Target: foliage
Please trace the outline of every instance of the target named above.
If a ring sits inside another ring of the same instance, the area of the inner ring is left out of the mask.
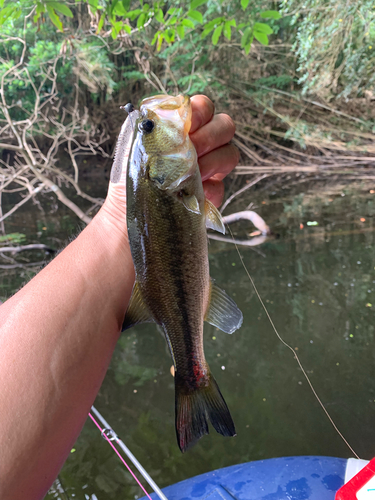
[[[30,21],[23,26],[18,22],[5,24],[2,28],[2,43],[0,43],[0,77],[6,73],[14,64],[20,60],[23,48],[22,40],[24,36],[27,43],[25,55],[23,72],[15,78],[8,77],[5,86],[5,100],[14,104],[10,112],[14,119],[25,117],[25,113],[30,112],[35,105],[36,94],[33,85],[42,93],[50,88],[52,72],[56,78],[56,84],[60,95],[67,99],[71,98],[76,76],[86,85],[91,92],[96,93],[101,89],[105,88],[108,94],[112,93],[116,85],[111,76],[114,66],[102,44],[95,39],[89,41],[85,38],[67,41],[59,36],[48,23],[44,24],[38,27]]]
[[[157,0],[147,3],[141,0],[76,0],[69,3],[43,0],[0,0],[0,81],[5,104],[0,104],[0,123],[1,147],[10,144],[13,151],[21,152],[4,113],[25,127],[24,142],[38,139],[40,147],[50,148],[51,155],[39,154],[47,181],[52,175],[59,149],[70,145],[74,176],[65,166],[62,178],[78,191],[79,168],[74,157],[85,152],[109,154],[123,118],[118,106],[131,99],[135,105],[142,96],[154,93],[207,93],[222,110],[230,105],[239,133],[242,126],[250,126],[257,142],[263,144],[271,138],[274,144],[285,140],[295,148],[312,148],[356,153],[373,153],[374,114],[367,102],[375,97],[372,46],[375,10],[370,8],[370,0],[364,0],[358,8],[331,0],[323,5],[317,0],[281,2],[280,14],[274,1],[244,0]],[[357,97],[365,97],[350,108],[339,103],[328,107],[326,101],[335,97]],[[33,128],[20,123],[32,118]],[[71,152],[76,139],[81,146]],[[33,193],[36,186],[35,182],[27,188]],[[104,150],[96,147],[108,141]]]
[[[304,93],[311,92],[326,98],[336,95],[346,97],[359,95],[364,96],[366,91],[372,93],[375,85],[375,74],[373,69],[375,64],[375,8],[373,0],[364,0],[360,2],[347,2],[343,0],[329,0],[323,3],[318,0],[283,0],[281,12],[290,18],[290,28],[295,35],[293,48],[298,59],[299,82],[302,86]]]
[[[5,243],[10,244],[8,243],[15,244],[20,244],[25,242],[26,240],[26,236],[25,234],[16,232],[17,233],[11,233],[4,235],[0,235],[0,244]]]
[[[96,21],[96,33],[99,34],[109,26],[112,39],[146,29],[151,23],[156,26],[151,43],[160,50],[164,42],[171,44],[178,40],[183,40],[187,35],[198,31],[203,40],[210,34],[213,45],[217,45],[222,36],[231,42],[233,31],[239,40],[243,49],[248,53],[254,38],[264,45],[268,45],[268,36],[274,32],[271,26],[265,22],[259,22],[265,19],[277,20],[281,17],[278,11],[272,10],[261,11],[257,8],[258,21],[249,8],[250,0],[244,0],[233,2],[214,2],[207,0],[195,0],[178,2],[159,0],[149,4],[142,1],[136,3],[129,0],[82,0],[88,7],[92,16]],[[64,32],[65,18],[74,18],[72,10],[64,2],[32,0],[0,0],[0,25],[9,20],[16,20],[26,11],[32,12],[34,22],[40,26],[46,15],[59,31]],[[81,3],[76,1],[75,10]]]

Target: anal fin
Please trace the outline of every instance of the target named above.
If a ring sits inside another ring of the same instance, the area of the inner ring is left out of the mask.
[[[124,321],[122,327],[122,331],[128,329],[137,324],[149,322],[153,322],[154,321],[145,304],[142,298],[138,282],[135,282],[132,293],[126,313]]]
[[[230,334],[242,326],[243,317],[242,313],[234,301],[220,288],[211,280],[210,300],[204,320],[223,331]]]

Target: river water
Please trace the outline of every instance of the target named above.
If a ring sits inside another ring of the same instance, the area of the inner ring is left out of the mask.
[[[174,382],[170,372],[172,362],[163,337],[154,325],[141,325],[124,334],[119,342],[95,405],[158,484],[162,487],[210,470],[252,460],[291,455],[322,455],[348,457],[352,454],[326,417],[291,352],[277,338],[246,274],[233,244],[211,241],[210,246],[210,265],[212,278],[237,302],[245,317],[242,329],[230,336],[209,325],[205,325],[205,347],[206,357],[231,411],[238,435],[234,438],[224,438],[213,431],[183,456],[177,447],[174,426]],[[312,179],[304,182],[291,178],[252,189],[228,207],[225,213],[243,209],[252,201],[257,212],[268,222],[276,236],[256,248],[240,247],[240,252],[279,333],[298,355],[306,372],[325,407],[340,430],[359,456],[368,460],[375,455],[374,313],[375,307],[375,265],[373,216],[375,212],[375,195],[372,186]],[[45,499],[66,498],[107,500],[140,498],[142,492],[89,419],[59,476],[59,482]],[[46,199],[46,213],[30,205],[7,221],[7,232],[25,232],[28,242],[45,242],[54,247],[60,246],[79,230],[79,223],[62,207],[57,210],[52,199]],[[0,298],[5,299],[33,274],[32,268],[2,270],[0,281]],[[231,226],[237,238],[246,238],[254,228],[242,221]]]

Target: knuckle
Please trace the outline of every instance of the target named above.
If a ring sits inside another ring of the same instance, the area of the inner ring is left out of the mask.
[[[236,165],[237,165],[240,159],[240,152],[238,148],[233,144],[230,144],[231,149],[233,153],[233,157],[235,164]]]
[[[232,118],[228,115],[224,113],[217,115],[219,117],[226,132],[226,134],[230,135],[232,137],[234,136],[236,129],[235,123],[234,122]]]

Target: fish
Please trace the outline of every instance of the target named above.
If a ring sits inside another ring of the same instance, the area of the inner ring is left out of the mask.
[[[203,326],[204,320],[227,333],[232,333],[242,325],[243,315],[235,303],[210,277],[209,272],[207,228],[226,233],[221,215],[214,205],[205,197],[195,148],[189,137],[192,113],[190,98],[181,94],[177,96],[159,95],[142,100],[139,111],[128,103],[129,115],[119,135],[111,176],[111,181],[118,182],[126,160],[127,230],[136,279],[123,324],[123,330],[143,322],[154,322],[162,328],[172,357],[175,370],[175,423],[178,446],[183,453],[190,448],[203,436],[209,433],[208,420],[222,436],[236,436],[235,427],[227,405],[205,359],[203,344]]]

